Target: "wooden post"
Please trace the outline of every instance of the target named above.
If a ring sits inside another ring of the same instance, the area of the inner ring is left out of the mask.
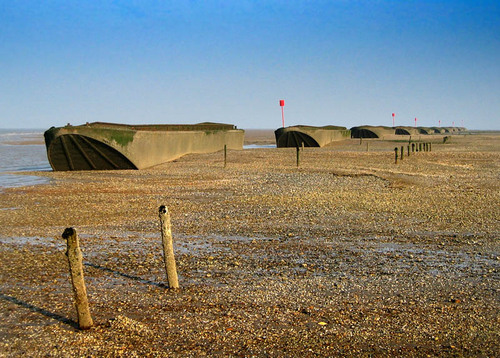
[[[62,235],[63,239],[67,240],[67,249],[66,254],[68,258],[70,275],[75,299],[75,305],[77,312],[79,328],[83,330],[91,328],[93,324],[89,308],[87,295],[84,281],[81,250],[80,250],[78,237],[75,229],[71,228],[66,228]]]
[[[398,154],[398,148],[396,147],[394,148],[395,154],[395,164],[397,164]]]
[[[415,152],[415,143],[413,143],[411,144],[412,150],[412,152]]]
[[[174,254],[171,227],[170,217],[167,206],[162,205],[159,209],[159,215],[161,226],[161,231],[165,265],[167,278],[169,286],[169,288],[179,288],[178,279]]]
[[[429,150],[431,153],[432,149],[432,145],[433,144],[429,143]]]
[[[369,152],[369,143],[367,140],[366,145],[366,151]]]
[[[224,168],[226,167],[227,161],[227,145],[224,145]]]
[[[299,148],[297,145],[296,150],[296,163],[297,167],[299,167],[300,161],[300,157]]]
[[[419,146],[419,152],[423,151],[422,150],[422,144],[420,141]]]
[[[407,155],[409,158],[410,154],[410,145],[408,145],[407,148]]]
[[[403,160],[404,152],[404,148],[405,147],[401,146],[400,151],[400,159]]]

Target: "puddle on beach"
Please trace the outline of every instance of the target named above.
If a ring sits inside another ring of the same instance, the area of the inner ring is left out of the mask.
[[[425,247],[409,243],[382,242],[369,239],[351,242],[343,242],[333,243],[324,239],[303,238],[287,238],[283,241],[278,238],[210,235],[205,236],[174,234],[174,249],[177,256],[196,260],[214,256],[217,262],[225,262],[232,266],[234,259],[241,263],[231,268],[232,275],[239,270],[243,276],[250,268],[245,268],[247,264],[259,261],[267,263],[265,268],[253,267],[252,271],[257,274],[267,275],[289,270],[296,275],[306,274],[309,267],[316,267],[311,274],[315,276],[337,276],[343,272],[348,275],[362,274],[367,270],[381,270],[387,274],[399,274],[417,268],[428,274],[436,276],[451,274],[461,276],[489,273],[497,276],[500,271],[500,261],[496,253],[481,254],[463,250]],[[103,232],[98,235],[88,234],[80,234],[80,244],[86,261],[97,265],[105,256],[109,259],[116,255],[115,263],[119,262],[119,257],[130,255],[132,260],[137,260],[143,265],[142,260],[151,255],[162,256],[160,233],[144,233],[128,231],[107,235]],[[0,243],[23,246],[42,246],[64,251],[66,247],[65,240],[46,237],[0,237]],[[189,280],[202,277],[207,274],[207,267],[200,267],[201,272],[189,272]],[[246,249],[253,243],[261,243],[254,249]],[[276,261],[277,266],[273,268],[272,263]],[[285,262],[282,267],[281,261]]]
[[[0,237],[0,243],[20,246],[31,245],[42,246],[61,249],[65,248],[66,244],[64,240],[58,240],[53,238],[43,237],[33,237],[27,236],[29,237]]]

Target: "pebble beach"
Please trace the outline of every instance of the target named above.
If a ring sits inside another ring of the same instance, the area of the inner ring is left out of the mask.
[[[417,356],[498,356],[500,344],[500,133],[490,132],[453,136],[444,144],[441,136],[427,136],[433,151],[413,153],[394,164],[394,147],[407,146],[407,141],[349,139],[321,148],[303,148],[297,167],[295,148],[273,148],[273,131],[248,131],[245,138],[251,149],[228,151],[226,166],[222,152],[191,155],[146,170],[65,172],[33,171],[22,174],[46,178],[44,184],[7,188],[0,191],[0,357],[112,357],[229,356],[238,357]],[[78,233],[83,256],[85,280],[94,327],[81,332],[78,327],[62,232],[72,226]],[[168,289],[163,260],[158,207],[166,204],[170,213],[180,289]]]

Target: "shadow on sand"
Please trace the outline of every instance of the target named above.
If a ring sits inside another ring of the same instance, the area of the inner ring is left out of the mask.
[[[0,293],[0,298],[6,301],[11,302],[29,310],[36,313],[39,313],[47,317],[69,325],[76,329],[79,329],[77,322],[42,308],[33,305],[17,298]]]
[[[162,288],[169,288],[169,286],[162,283],[158,283],[153,281],[147,280],[140,277],[131,275],[118,271],[114,270],[95,264],[86,262],[84,265],[90,267],[98,269],[107,272],[124,277],[130,279],[131,279],[144,284],[147,284]]]

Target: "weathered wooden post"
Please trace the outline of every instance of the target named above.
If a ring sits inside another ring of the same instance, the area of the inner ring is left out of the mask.
[[[397,164],[398,154],[398,148],[396,147],[394,148],[395,154],[395,164]]]
[[[224,148],[224,168],[226,167],[227,161],[227,146],[225,143]]]
[[[93,321],[90,313],[86,289],[84,281],[81,250],[80,250],[78,237],[75,229],[71,228],[66,228],[61,236],[67,241],[67,249],[66,254],[68,258],[69,268],[75,300],[75,305],[77,313],[79,328],[83,330],[91,328],[93,325]]]
[[[300,161],[300,157],[299,146],[297,146],[296,149],[296,163],[297,167],[299,167]]]
[[[422,150],[422,144],[420,141],[419,146],[419,152],[423,151]]]
[[[178,279],[174,254],[171,227],[170,217],[167,206],[162,205],[159,209],[159,215],[161,226],[161,231],[165,265],[167,278],[169,286],[169,288],[179,288]]]
[[[410,145],[408,145],[407,148],[407,155],[409,158],[410,154]]]
[[[366,145],[366,151],[369,152],[369,143],[367,140]]]
[[[429,150],[431,153],[432,149],[432,145],[433,144],[429,143]]]
[[[402,145],[400,149],[400,159],[403,160],[404,153],[404,149]]]
[[[412,152],[415,152],[415,143],[413,143],[411,144],[412,148]]]

